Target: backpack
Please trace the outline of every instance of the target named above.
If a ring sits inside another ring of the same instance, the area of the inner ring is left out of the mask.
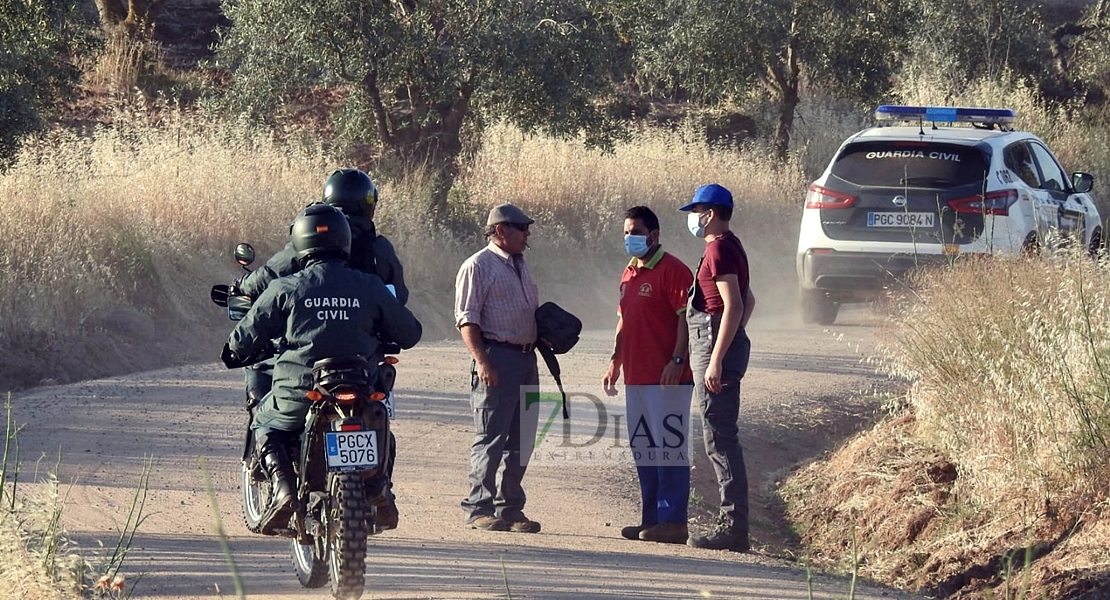
[[[535,313],[540,347],[546,342],[553,354],[564,354],[573,348],[579,340],[582,327],[581,321],[574,315],[563,309],[553,302],[546,302],[537,309]]]
[[[372,223],[370,228],[361,232],[358,236],[352,239],[351,252],[349,261],[349,265],[353,268],[370,274],[379,275],[377,261],[373,245],[377,236],[375,228]]]
[[[562,397],[562,409],[564,419],[569,418],[569,409],[561,381],[561,371],[556,355],[566,353],[575,346],[579,339],[582,327],[581,321],[575,316],[552,302],[546,302],[537,309],[535,313],[538,333],[538,338],[536,346],[556,383]]]

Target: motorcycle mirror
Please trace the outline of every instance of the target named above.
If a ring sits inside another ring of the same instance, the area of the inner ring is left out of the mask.
[[[254,248],[249,243],[240,243],[235,247],[234,256],[237,262],[245,268],[254,262],[256,256]]]
[[[220,306],[227,306],[230,293],[229,285],[216,285],[211,288],[210,297],[212,302]]]

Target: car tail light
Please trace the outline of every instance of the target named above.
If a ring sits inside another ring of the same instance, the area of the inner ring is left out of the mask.
[[[813,184],[808,187],[805,205],[805,209],[840,209],[850,207],[856,199],[856,197],[838,192]]]
[[[957,213],[986,214],[1004,216],[1008,215],[1009,208],[1016,202],[1019,196],[1017,191],[1012,189],[993,191],[992,192],[948,201],[948,206]]]

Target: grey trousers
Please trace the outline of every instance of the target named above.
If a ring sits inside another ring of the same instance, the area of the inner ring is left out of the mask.
[[[747,473],[737,425],[740,405],[740,382],[747,369],[750,353],[750,342],[743,328],[739,328],[724,358],[722,366],[722,393],[710,393],[705,384],[705,375],[720,326],[720,317],[701,312],[689,306],[687,312],[690,341],[690,359],[694,380],[694,400],[700,406],[705,448],[718,480],[721,506],[719,518],[723,524],[738,533],[748,534],[749,496]]]
[[[534,447],[539,410],[524,412],[521,386],[539,386],[537,360],[534,352],[525,353],[502,347],[492,346],[485,349],[497,371],[499,381],[497,387],[487,387],[477,378],[472,365],[472,385],[470,404],[473,414],[475,435],[470,449],[469,495],[460,503],[468,521],[485,516],[499,516],[512,520],[522,516],[526,498],[522,483],[528,460]],[[504,467],[502,471],[498,482],[498,471]]]

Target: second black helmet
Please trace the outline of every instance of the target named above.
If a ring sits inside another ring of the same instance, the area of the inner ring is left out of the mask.
[[[349,259],[351,246],[351,230],[346,217],[340,210],[327,204],[317,203],[308,206],[297,215],[290,228],[291,243],[296,251],[296,258],[303,266],[309,259],[339,256]]]
[[[371,215],[378,198],[378,191],[372,179],[364,172],[356,168],[342,168],[333,172],[326,181],[323,189],[322,202],[340,209],[345,214],[351,216],[367,216]]]

